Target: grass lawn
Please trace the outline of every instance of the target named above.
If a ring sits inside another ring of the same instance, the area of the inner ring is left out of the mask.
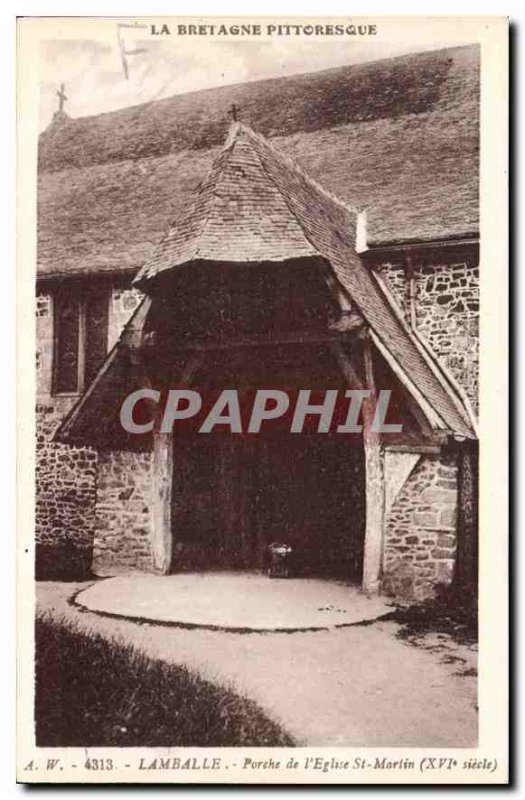
[[[36,620],[35,644],[36,648],[35,709],[37,746],[60,746],[293,746],[295,742],[252,701],[202,679],[184,667],[153,660],[130,646],[64,625],[48,616],[39,616]]]

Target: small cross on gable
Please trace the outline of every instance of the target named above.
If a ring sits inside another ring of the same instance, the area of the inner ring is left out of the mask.
[[[234,103],[230,106],[229,113],[229,114],[234,122],[238,120],[238,114],[240,110],[238,106]]]

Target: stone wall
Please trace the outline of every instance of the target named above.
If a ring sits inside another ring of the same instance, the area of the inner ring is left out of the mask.
[[[99,454],[99,462],[96,511],[96,530],[93,554],[93,570],[99,574],[111,574],[117,571],[153,568],[150,547],[151,504],[150,454],[137,454],[128,452],[104,451]],[[108,351],[114,346],[127,322],[139,304],[143,296],[141,292],[131,287],[115,286],[110,293],[108,320]]]
[[[386,593],[401,597],[420,600],[433,595],[438,585],[448,585],[452,582],[456,550],[457,489],[457,465],[456,456],[442,452],[438,455],[422,455],[392,504],[385,521],[385,544],[382,588]]]
[[[408,291],[408,283],[406,279],[405,269],[402,264],[396,264],[387,262],[380,265],[379,269],[381,276],[385,279],[388,286],[404,316],[407,322],[410,322]]]
[[[99,459],[96,512],[96,528],[93,557],[93,569],[98,574],[112,574],[119,571],[136,569],[151,570],[153,566],[150,541],[152,520],[152,485],[151,454],[116,451],[100,451]]]
[[[76,578],[88,574],[91,567],[95,531],[98,466],[97,452],[91,448],[66,446],[52,442],[52,438],[61,421],[77,399],[76,395],[52,395],[53,344],[53,300],[52,289],[36,293],[36,374],[37,396],[36,421],[36,574],[39,579]],[[108,334],[109,348],[116,341],[124,325],[140,301],[141,294],[134,289],[113,288],[109,297]],[[134,500],[128,507],[137,512],[138,526],[142,523],[143,512],[136,509]],[[123,477],[123,493],[130,488]]]
[[[37,397],[45,399],[51,395],[52,375],[53,343],[53,312],[52,297],[49,292],[40,292],[36,298],[36,375]]]
[[[97,454],[93,449],[84,447],[71,447],[53,443],[51,439],[72,400],[37,405],[36,478],[36,574],[38,579],[71,579],[88,575],[90,570],[94,531],[97,467]]]
[[[414,263],[413,267],[415,290],[415,317],[417,331],[428,343],[451,374],[462,386],[476,411],[478,406],[479,336],[479,269],[477,262],[466,260],[455,263]],[[389,263],[381,265],[381,273],[385,278],[406,318],[410,322],[410,306],[408,285],[402,265]]]

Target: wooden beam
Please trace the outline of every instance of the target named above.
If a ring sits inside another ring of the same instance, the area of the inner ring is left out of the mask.
[[[166,433],[160,431],[160,413],[157,405],[157,415],[153,435],[153,484],[152,493],[153,521],[151,539],[154,569],[164,575],[170,572],[172,563],[174,532],[172,522],[173,463],[174,455],[173,437],[172,432]],[[178,385],[185,386],[189,385],[201,362],[201,356],[193,355],[188,360],[184,367]]]
[[[363,403],[363,430],[365,459],[366,517],[363,574],[363,589],[366,593],[373,594],[379,591],[383,560],[384,514],[385,495],[384,490],[384,469],[380,438],[378,434],[373,431],[373,423],[376,393],[372,356],[372,350],[370,336],[366,336],[364,340],[365,384],[370,391],[370,400]]]
[[[439,455],[441,451],[441,444],[435,444],[422,445],[416,444],[400,444],[395,443],[385,446],[385,451],[389,452],[398,453],[426,454]],[[446,442],[446,437],[443,443],[444,445]]]
[[[416,296],[415,298],[416,286],[413,266],[410,254],[407,252],[406,259],[406,266],[405,271],[407,280],[408,300],[408,311],[409,323],[412,329],[415,330],[417,326],[416,307]]]
[[[346,333],[350,333],[363,327],[365,324],[363,317],[358,313],[354,311],[341,311],[337,319],[333,320],[329,325],[330,330],[336,333],[344,334]]]
[[[332,349],[348,384],[357,389],[368,388],[371,393],[370,400],[363,401],[363,441],[365,460],[366,518],[363,575],[362,587],[364,591],[370,594],[378,592],[382,566],[384,510],[384,485],[383,460],[379,435],[373,431],[372,427],[375,410],[376,389],[373,369],[370,337],[368,334],[364,339],[365,383],[360,380],[350,360],[339,343],[333,343]]]
[[[479,471],[478,473],[479,456],[477,447],[470,444],[458,449],[458,509],[457,532],[457,553],[454,578],[457,587],[465,592],[476,592],[478,581],[478,553],[479,547],[478,534]]]
[[[156,430],[153,436],[153,474],[152,503],[153,515],[151,537],[151,541],[154,569],[162,574],[168,574],[171,568],[172,552],[172,531],[171,526],[173,459],[172,435]]]
[[[313,333],[306,331],[293,331],[287,334],[281,334],[277,336],[247,336],[240,338],[223,341],[195,342],[184,344],[174,343],[174,348],[179,352],[197,353],[230,350],[245,348],[253,348],[270,346],[303,344],[307,345],[316,344],[326,344],[343,339],[346,332],[335,332]],[[157,342],[159,338],[154,336],[154,332],[150,332],[151,339],[147,341]]]
[[[336,300],[339,308],[342,312],[349,311],[353,311],[355,307],[350,298],[347,292],[333,273],[330,266],[329,270],[323,268],[322,273],[326,283],[332,294]]]
[[[363,389],[363,383],[357,374],[351,361],[344,349],[341,340],[336,340],[331,343],[330,348],[335,358],[348,385],[356,389]]]
[[[401,367],[375,333],[371,330],[371,337],[376,347],[383,356],[394,373],[414,398],[420,407],[428,422],[431,430],[441,429],[447,432],[447,427],[444,421],[432,407]]]
[[[154,569],[161,574],[168,574],[171,570],[173,547],[172,520],[173,451],[173,441],[172,432],[164,433],[160,431],[161,417],[159,408],[155,405],[152,466],[153,473],[152,482],[152,504],[153,514],[151,536],[151,543]],[[131,353],[137,361],[143,362],[144,325],[147,314],[141,314],[134,326],[130,326],[128,343]]]
[[[330,292],[335,300],[339,313],[338,317],[329,326],[330,330],[339,333],[348,333],[357,329],[365,325],[365,321],[356,304],[353,303],[347,291],[333,273],[331,267],[327,268],[324,264],[320,272]]]

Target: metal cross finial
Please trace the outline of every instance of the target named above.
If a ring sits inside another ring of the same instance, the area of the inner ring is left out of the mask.
[[[238,119],[238,113],[240,109],[235,105],[237,104],[233,103],[230,108],[229,111],[230,116],[231,116],[233,121],[237,121]]]
[[[63,112],[64,108],[64,104],[67,99],[68,99],[66,95],[65,94],[65,87],[64,83],[62,83],[59,91],[55,92],[59,98],[59,112]]]

